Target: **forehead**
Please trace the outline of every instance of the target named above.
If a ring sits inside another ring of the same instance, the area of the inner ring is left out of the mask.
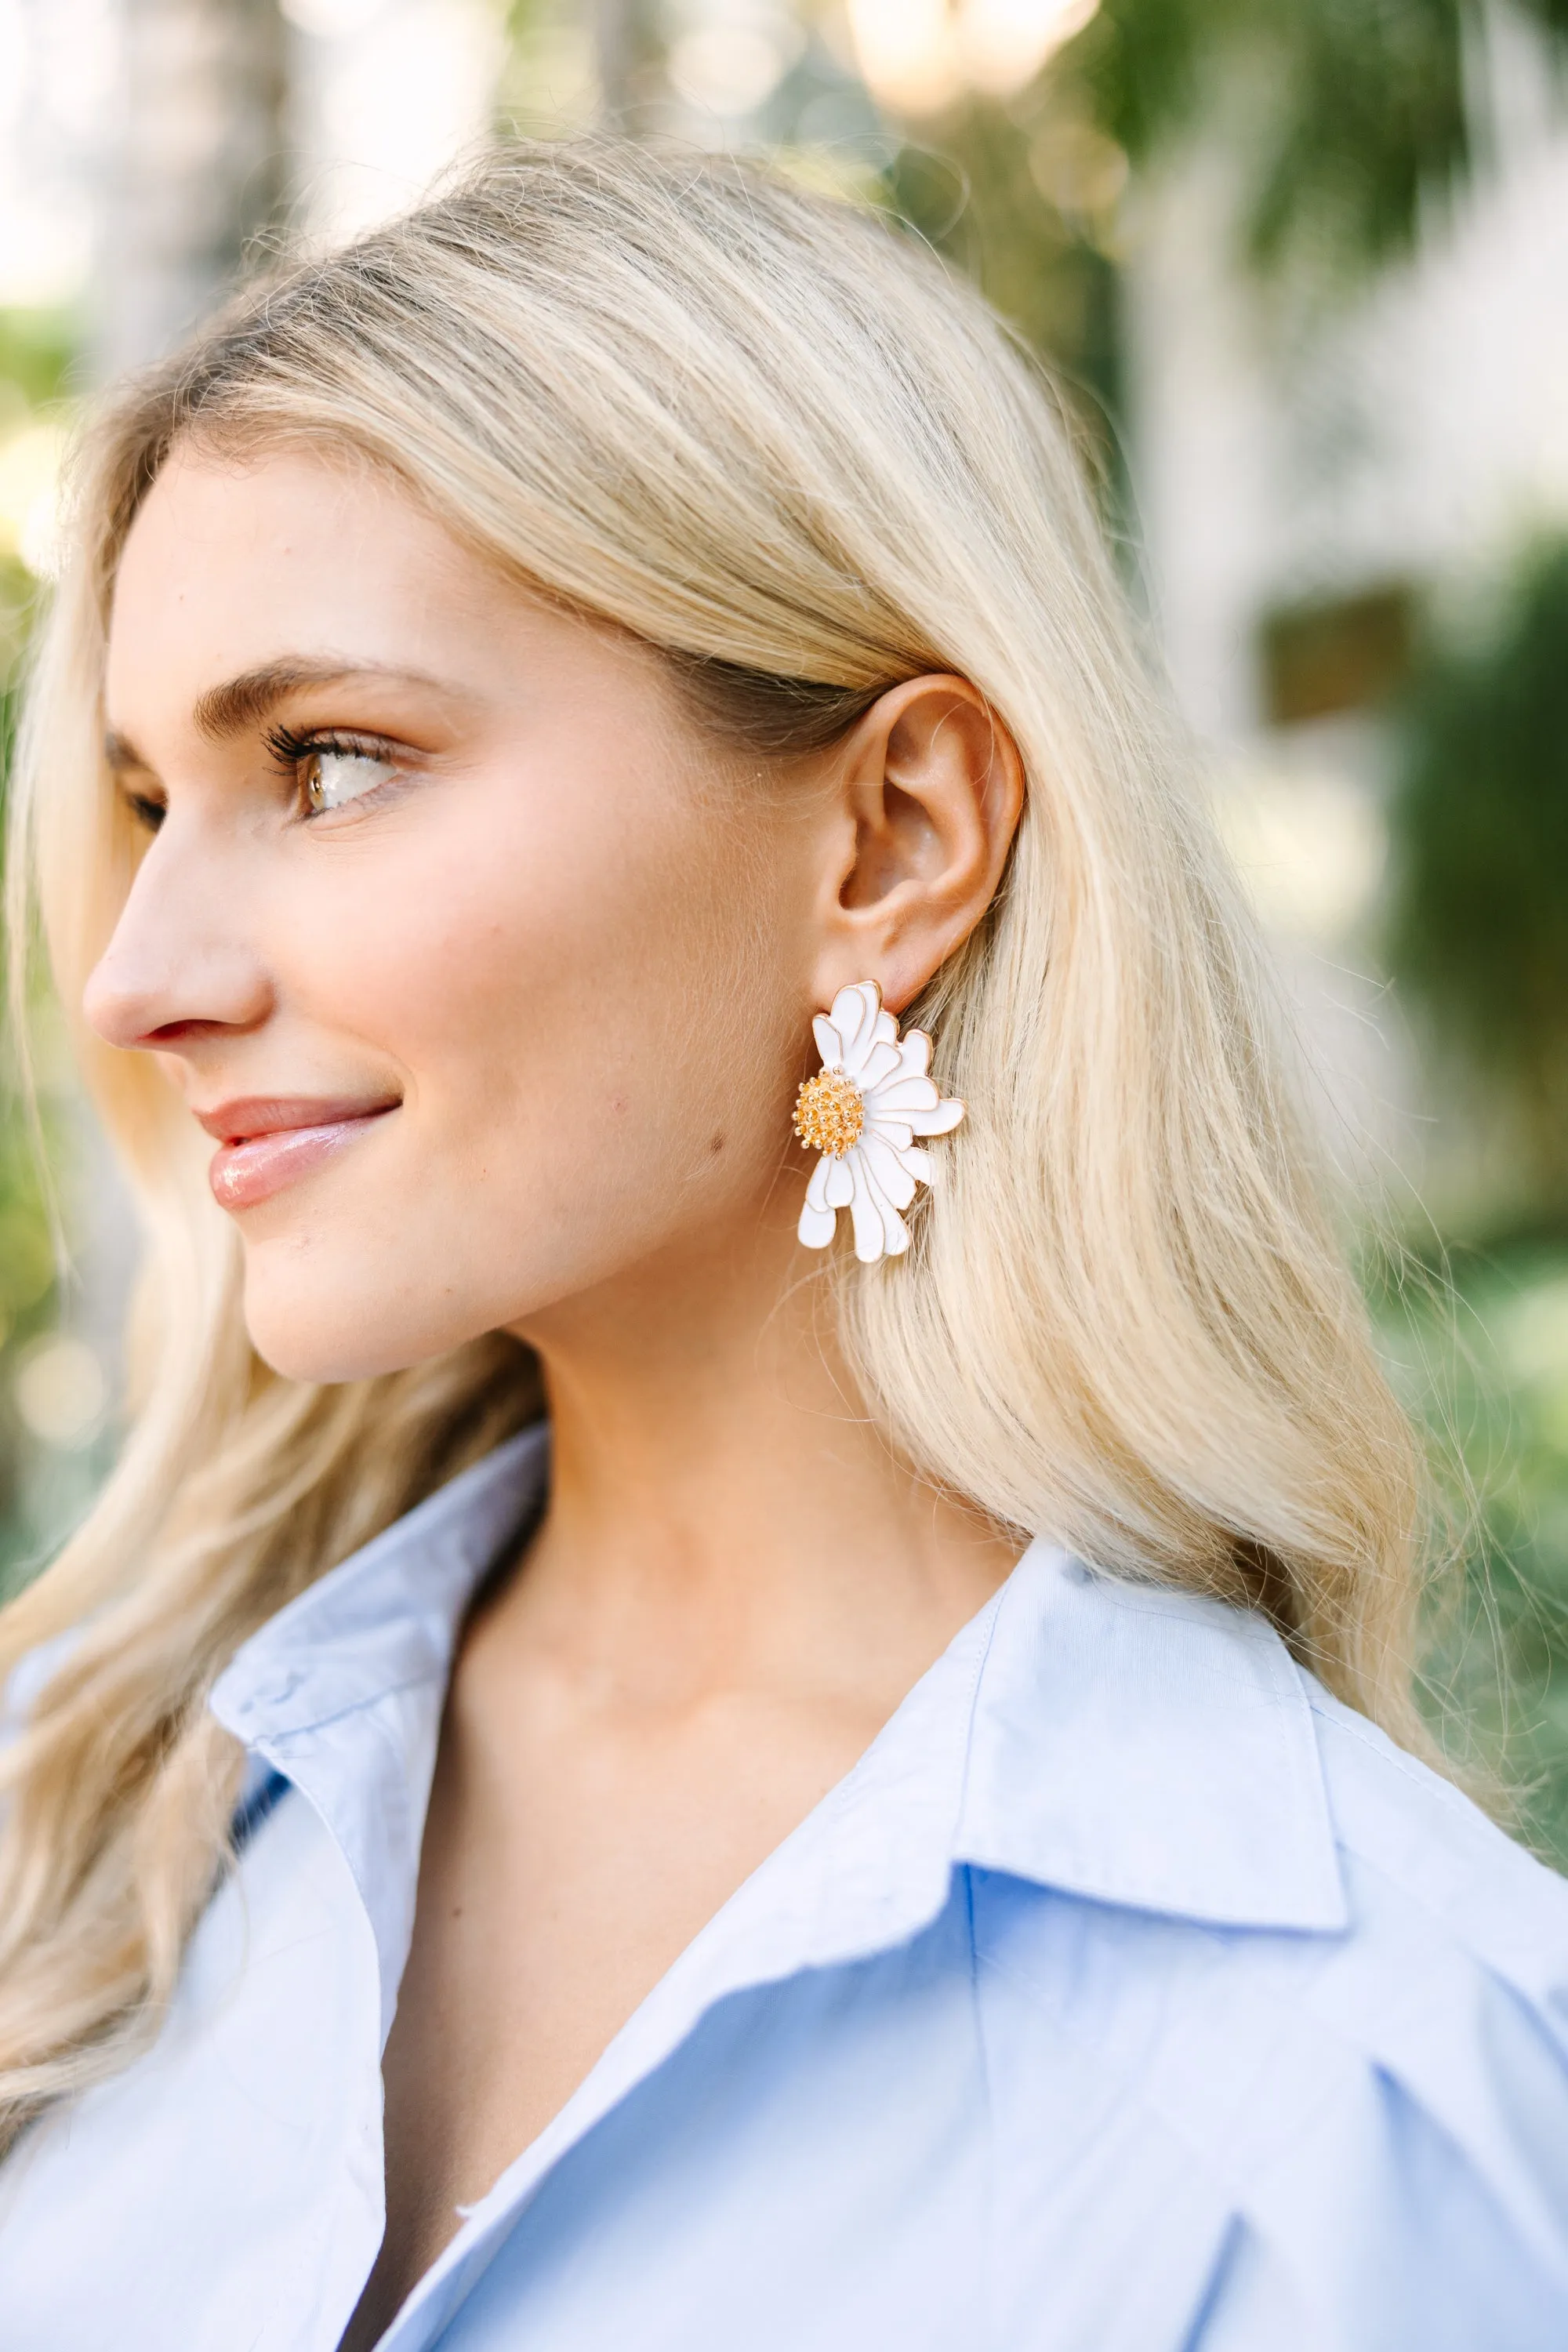
[[[106,697],[117,720],[151,699],[193,702],[222,677],[300,654],[342,653],[362,660],[429,667],[498,624],[519,594],[384,472],[351,457],[287,449],[240,462],[204,452],[178,451],[161,471],[135,520],[118,566],[110,619]]]

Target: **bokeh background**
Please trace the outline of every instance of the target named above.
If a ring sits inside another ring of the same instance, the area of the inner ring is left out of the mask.
[[[1448,1738],[1512,1776],[1528,1835],[1568,1867],[1568,0],[0,0],[0,759],[52,552],[61,450],[95,384],[166,348],[234,275],[288,242],[337,238],[407,202],[455,157],[508,125],[549,137],[592,123],[775,154],[795,173],[902,216],[966,271],[1058,369],[1079,409],[1128,579],[1205,758],[1219,816],[1275,948],[1390,1364],[1439,1446],[1458,1562],[1431,1605],[1429,1695]],[[25,1578],[86,1504],[112,1444],[129,1221],[43,1004],[36,1122],[9,1068],[0,1119],[0,1579]],[[39,1173],[36,1126],[58,1172],[52,1205]]]

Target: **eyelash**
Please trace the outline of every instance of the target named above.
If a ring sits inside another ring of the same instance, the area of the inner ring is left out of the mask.
[[[359,756],[389,761],[394,757],[392,748],[385,739],[327,730],[311,730],[300,733],[280,723],[268,730],[265,740],[277,766],[294,782],[302,797],[304,789],[299,772],[307,759],[325,755]],[[304,822],[314,822],[319,814],[331,813],[306,811]],[[374,786],[359,799],[365,800],[374,797],[379,787]]]
[[[385,739],[327,730],[300,733],[280,723],[268,730],[265,740],[278,768],[302,791],[299,772],[305,759],[324,754],[358,755],[391,760],[394,751]],[[129,793],[126,801],[133,819],[152,835],[159,830],[166,813],[164,803],[143,794]],[[362,799],[371,798],[379,788],[374,786]],[[314,822],[317,813],[307,813],[305,822]]]

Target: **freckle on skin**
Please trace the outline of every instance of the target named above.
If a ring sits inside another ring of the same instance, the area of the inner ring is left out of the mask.
[[[709,1147],[710,1153],[716,1156],[721,1152],[725,1146],[726,1139],[722,1132],[716,1132],[710,1139]]]

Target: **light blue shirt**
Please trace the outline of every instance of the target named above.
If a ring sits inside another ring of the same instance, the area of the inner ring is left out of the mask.
[[[856,1768],[695,1938],[557,2116],[474,2209],[382,2340],[393,2352],[1562,2352],[1568,2344],[1568,1888],[1303,1673],[1266,1622],[1196,1598],[1105,1579],[1040,1542],[912,1692]],[[254,1787],[286,1782],[200,1924],[162,2038],[130,2071],[42,2119],[0,2170],[0,2345],[5,2352],[331,2352],[356,2302],[383,2231],[380,2055],[410,1937],[422,1825],[454,1640],[475,1584],[534,1506],[543,1444],[530,1433],[466,1474],[291,1604],[240,1650],[212,1701],[251,1753]]]

